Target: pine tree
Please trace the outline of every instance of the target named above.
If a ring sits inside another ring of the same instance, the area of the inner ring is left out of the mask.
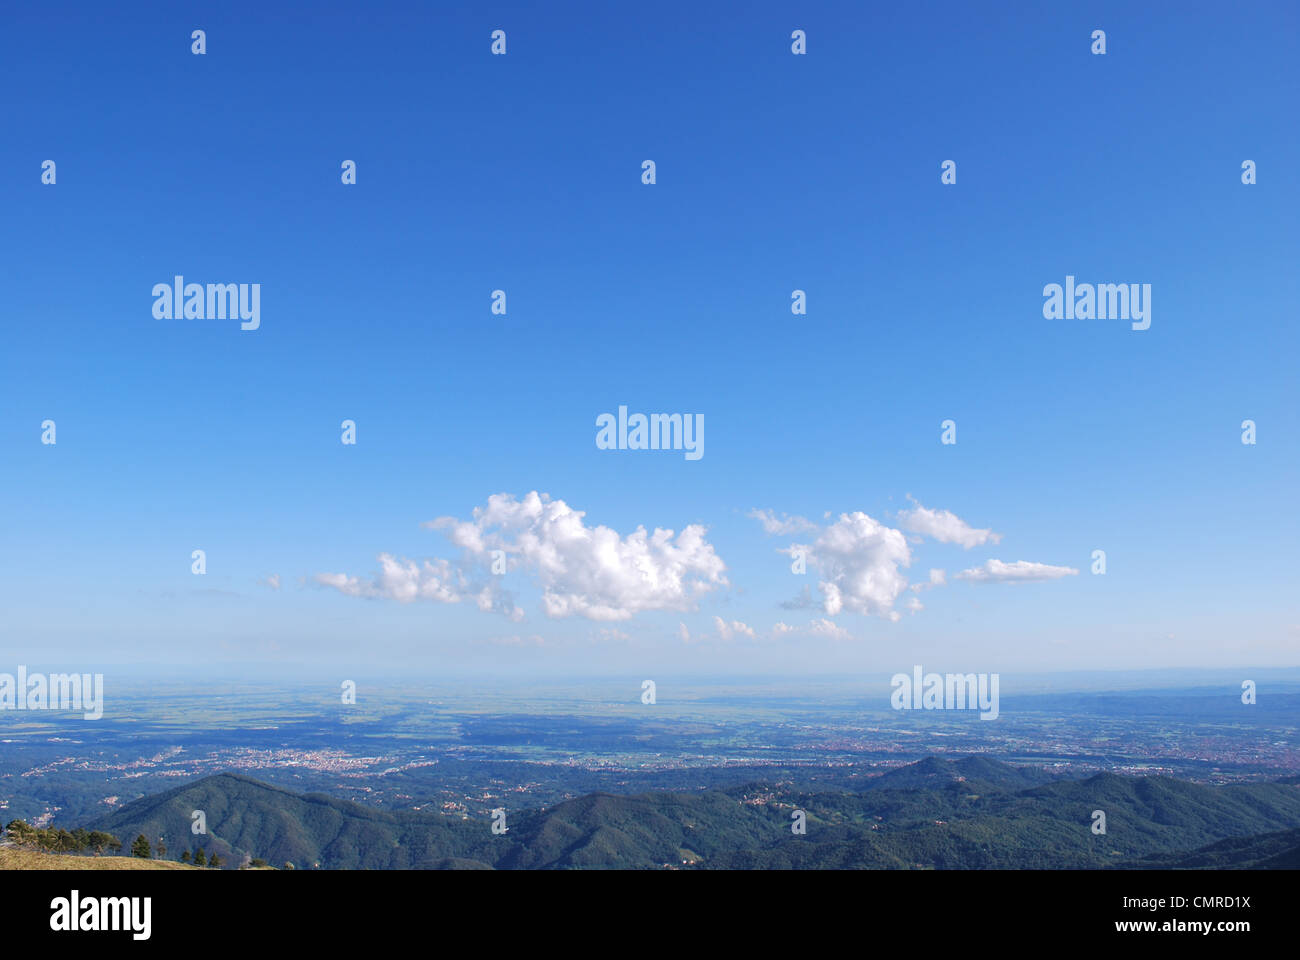
[[[207,859],[204,849],[200,847],[194,855],[194,864],[201,867],[206,865]]]
[[[180,856],[180,862],[185,863],[189,863],[191,859],[190,851],[186,850],[183,850]]]
[[[208,861],[208,865],[213,868],[218,868],[222,866],[223,862],[221,857],[215,851]]]
[[[149,859],[151,856],[151,850],[149,842],[145,836],[141,833],[137,838],[132,845],[131,852],[134,857]]]

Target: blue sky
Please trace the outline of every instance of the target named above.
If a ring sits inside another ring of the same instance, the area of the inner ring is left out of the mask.
[[[1297,394],[1297,11],[1294,4],[1050,5],[666,4],[312,5],[310,13],[269,11],[256,4],[153,4],[104,15],[89,3],[12,12],[0,39],[7,136],[0,163],[6,320],[0,364],[0,657],[33,665],[339,663],[569,675],[590,670],[821,673],[928,668],[978,670],[1297,665],[1300,627],[1296,585]],[[549,581],[552,594],[622,607],[626,620],[546,615],[543,576],[525,557],[502,581],[523,620],[459,603],[349,595],[316,579],[342,573],[373,594],[379,555],[466,563],[443,533],[420,524],[541,491],[620,535],[698,525],[725,578],[681,595],[593,590],[570,570]],[[969,547],[922,536],[888,572],[918,585],[939,568],[947,581],[866,612],[825,608],[826,568],[795,577],[779,548],[817,541],[841,515],[861,512],[892,531],[918,503],[1000,536]],[[198,283],[261,283],[261,329],[247,333],[229,320],[155,320],[151,287],[178,274]],[[594,418],[618,409],[703,414],[706,455],[596,449]],[[1151,329],[1116,320],[1044,320],[1042,287],[1065,279],[1152,284]],[[957,579],[991,560],[1069,567],[1079,573],[1026,584]],[[809,518],[819,529],[770,537],[749,513],[757,508]],[[958,444],[940,445],[940,421],[956,420]],[[807,290],[808,315],[790,314],[792,290]],[[340,444],[341,420],[357,421],[358,444]],[[1107,55],[1089,54],[1093,29],[1107,31]],[[793,29],[807,31],[808,55],[790,54]],[[207,551],[207,575],[191,575],[191,550]],[[1107,575],[1090,574],[1092,550],[1107,551]],[[207,54],[190,54],[192,29],[206,30]],[[357,185],[340,184],[341,161],[357,162]],[[1258,423],[1258,444],[1239,442],[1244,418]],[[940,184],[940,163],[957,161],[958,183]],[[489,313],[493,289],[508,295],[505,317]],[[488,52],[496,28],[507,31],[507,55]],[[44,419],[57,421],[57,445],[40,444]],[[57,161],[57,184],[40,183],[44,160]],[[1245,159],[1256,161],[1258,184],[1240,183]],[[815,606],[783,608],[807,586]],[[655,185],[640,182],[645,159],[657,163]]]

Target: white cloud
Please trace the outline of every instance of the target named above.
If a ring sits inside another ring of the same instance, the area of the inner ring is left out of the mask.
[[[514,620],[522,619],[523,612],[510,601],[508,596],[491,583],[477,584],[463,570],[440,558],[418,564],[414,561],[384,553],[379,555],[380,572],[369,579],[338,573],[322,573],[314,576],[316,582],[350,596],[394,600],[405,604],[420,600],[444,603],[474,602],[484,612],[497,611]]]
[[[277,574],[271,574],[258,582],[276,591],[280,590],[282,585],[280,576]]]
[[[677,637],[684,643],[701,642],[705,643],[718,641],[729,642],[741,637],[747,637],[751,639],[757,639],[756,631],[746,623],[739,621],[733,621],[729,622],[718,616],[713,616],[714,633],[705,633],[692,636],[691,632],[684,623],[680,623],[676,632]]]
[[[809,633],[815,636],[823,636],[838,640],[847,640],[852,639],[849,631],[839,626],[829,619],[820,618],[812,621],[807,629]]]
[[[738,621],[733,621],[729,624],[720,617],[714,616],[714,624],[720,640],[729,641],[738,636],[746,636],[752,639],[756,638],[755,631],[745,623]]]
[[[848,640],[852,638],[850,633],[827,618],[817,618],[802,626],[789,625],[782,621],[778,621],[773,627],[771,632],[773,639],[790,635],[797,635],[827,637],[838,640]]]
[[[525,572],[541,587],[543,611],[551,618],[579,616],[598,621],[621,621],[650,610],[694,610],[700,597],[727,584],[725,565],[705,537],[706,527],[691,524],[675,534],[673,530],[657,528],[650,534],[641,526],[624,538],[607,526],[587,526],[582,512],[535,490],[520,499],[508,494],[495,494],[467,520],[444,516],[422,525],[442,532],[463,554],[455,565],[442,558],[422,565],[381,554],[382,573],[368,581],[341,574],[319,574],[316,581],[350,595],[383,597],[406,602],[422,599],[453,603],[471,599],[483,610],[497,610],[517,619],[523,615],[491,579],[479,573],[491,567],[494,550],[504,552],[508,570]]]
[[[942,569],[936,569],[932,568],[929,572],[929,581],[921,583],[911,584],[910,589],[915,593],[919,593],[925,590],[940,586],[946,585],[946,572]]]
[[[950,511],[929,509],[912,499],[914,507],[899,513],[898,518],[901,528],[942,543],[955,543],[967,549],[991,542],[995,544],[1000,542],[1002,536],[987,529],[974,529]]]
[[[801,516],[792,516],[784,513],[778,518],[773,511],[754,508],[746,516],[759,520],[768,535],[790,535],[805,532],[815,531],[818,527],[815,523]]]
[[[899,567],[909,567],[911,560],[910,550],[902,531],[885,526],[864,513],[841,514],[838,520],[821,531],[813,544],[795,546],[784,552],[791,553],[798,548],[806,551],[807,560],[821,574],[818,586],[822,596],[822,608],[827,615],[834,616],[845,610],[897,620],[900,616],[892,607],[907,585],[907,579]]]
[[[978,582],[1021,582],[1051,580],[1078,574],[1078,570],[1070,567],[1049,565],[1035,562],[1019,561],[1008,563],[995,559],[989,559],[984,566],[968,569],[956,574],[957,579]]]

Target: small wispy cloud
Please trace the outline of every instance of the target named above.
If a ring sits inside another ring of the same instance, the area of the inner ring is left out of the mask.
[[[746,516],[758,520],[768,535],[790,535],[805,532],[815,531],[818,527],[815,523],[801,516],[782,514],[778,517],[774,511],[754,508]]]
[[[995,559],[989,559],[983,566],[967,569],[955,575],[957,579],[975,582],[1026,582],[1052,580],[1079,574],[1079,570],[1073,568],[1026,561],[1005,562]]]
[[[976,529],[950,511],[928,509],[909,496],[914,506],[898,513],[898,521],[902,529],[939,542],[956,544],[968,549],[988,543],[999,544],[1002,536],[989,529]]]
[[[755,631],[748,625],[740,621],[733,621],[729,623],[720,617],[714,616],[714,623],[715,629],[719,638],[724,641],[729,641],[737,637],[744,636],[755,640]]]

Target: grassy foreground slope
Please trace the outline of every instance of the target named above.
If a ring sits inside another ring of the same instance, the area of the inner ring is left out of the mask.
[[[65,854],[55,854],[13,847],[0,847],[0,870],[104,870],[109,871],[132,870],[196,870],[201,868],[175,862],[131,857],[109,856],[94,857]]]

